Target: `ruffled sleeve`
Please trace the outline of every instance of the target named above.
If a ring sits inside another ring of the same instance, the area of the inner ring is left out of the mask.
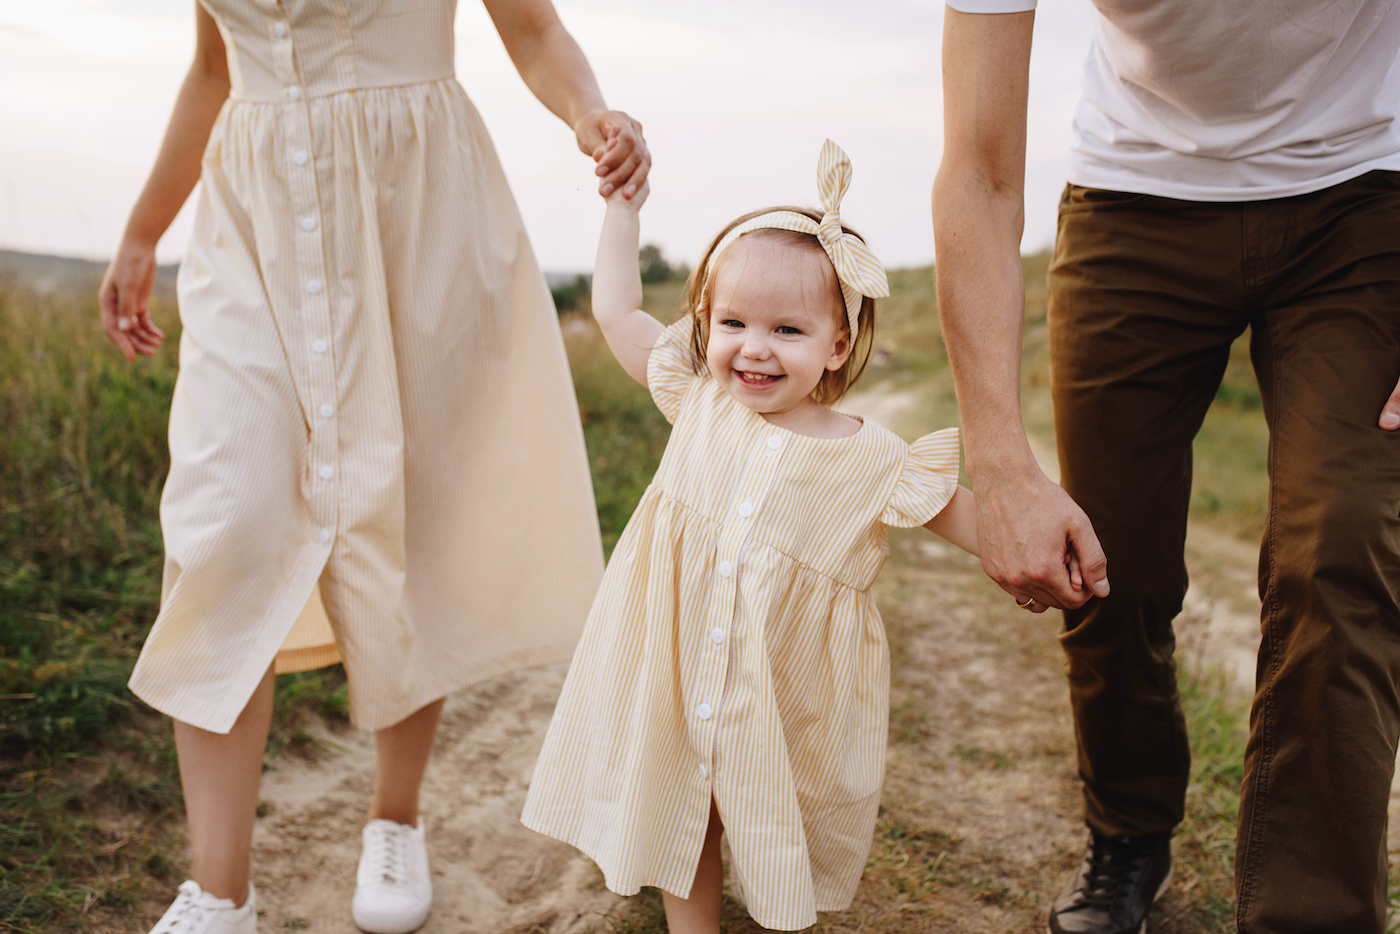
[[[650,352],[647,365],[647,386],[655,403],[669,423],[674,423],[679,416],[686,393],[698,378],[693,364],[694,354],[690,341],[692,324],[689,316],[685,316],[665,329]]]
[[[900,477],[880,519],[886,526],[913,527],[925,524],[940,512],[952,498],[957,485],[959,470],[959,429],[949,428],[921,437],[911,445]]]

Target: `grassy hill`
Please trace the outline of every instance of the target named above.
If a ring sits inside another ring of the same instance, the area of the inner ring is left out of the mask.
[[[171,267],[161,267],[152,312],[170,339],[157,357],[128,365],[109,344],[97,324],[96,289],[104,267],[97,263],[0,251],[0,688],[0,931],[101,930],[158,883],[178,882],[180,794],[168,724],[135,702],[123,686],[158,606],[161,558],[157,505],[167,466],[165,430],[179,335]],[[588,318],[587,295],[576,295],[576,309],[561,318],[579,397],[605,542],[611,548],[654,470],[669,430],[645,391],[621,373]],[[1257,536],[1265,506],[1263,423],[1243,348],[1238,349],[1198,444],[1193,515],[1249,538]],[[893,271],[891,296],[880,312],[877,359],[866,380],[918,387],[942,424],[957,423],[956,401],[938,326],[932,269]],[[344,677],[334,669],[279,678],[277,720],[269,756],[312,743],[300,727],[311,714],[344,721]],[[1028,429],[1052,446],[1045,326],[1045,255],[1025,258],[1028,287],[1024,380]],[[668,322],[681,308],[682,283],[671,281],[647,286],[646,307]]]

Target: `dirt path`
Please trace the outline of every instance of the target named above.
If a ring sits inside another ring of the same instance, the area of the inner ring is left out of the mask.
[[[1043,931],[1044,912],[1076,860],[1083,830],[1056,618],[1025,613],[982,575],[979,562],[920,530],[892,535],[892,557],[877,586],[892,651],[891,741],[885,798],[869,868],[852,911],[825,916],[820,929],[833,932]],[[597,869],[568,848],[526,831],[517,821],[532,766],[565,671],[559,666],[495,680],[450,697],[423,796],[438,901],[424,932],[574,932],[596,927],[626,902],[603,890]],[[374,761],[367,735],[328,735],[339,747],[314,762],[287,761],[266,777],[254,855],[264,931],[353,932],[348,906]],[[1258,636],[1253,547],[1195,527],[1187,543],[1193,583],[1179,627],[1181,653],[1192,665],[1224,667],[1243,693],[1249,691]],[[914,435],[935,427],[917,424],[917,393],[876,393],[845,407]],[[1179,876],[1153,916],[1153,934],[1198,931],[1188,893],[1193,880]]]

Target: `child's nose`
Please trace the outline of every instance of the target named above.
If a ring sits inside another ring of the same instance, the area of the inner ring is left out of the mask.
[[[750,332],[746,337],[742,348],[744,355],[750,359],[766,359],[770,354],[766,341],[760,336]]]

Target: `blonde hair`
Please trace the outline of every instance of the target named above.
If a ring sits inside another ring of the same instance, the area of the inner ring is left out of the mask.
[[[704,252],[688,283],[687,311],[692,323],[691,347],[693,369],[698,373],[704,369],[709,335],[709,311],[713,288],[711,268],[715,261],[715,248],[732,229],[751,219],[774,211],[789,211],[802,214],[820,224],[822,213],[809,208],[782,206],[753,211],[733,220],[714,237]],[[874,342],[875,328],[875,299],[863,295],[857,322],[857,336],[844,363],[838,369],[825,371],[811,394],[812,399],[822,405],[832,405],[841,399],[858,380],[867,366]],[[795,246],[813,248],[826,257],[825,249],[816,235],[777,228],[765,228],[746,235],[763,234],[778,235]],[[838,289],[834,296],[841,312],[842,329],[847,329],[845,304]],[[863,240],[857,232],[843,224],[842,230]]]

